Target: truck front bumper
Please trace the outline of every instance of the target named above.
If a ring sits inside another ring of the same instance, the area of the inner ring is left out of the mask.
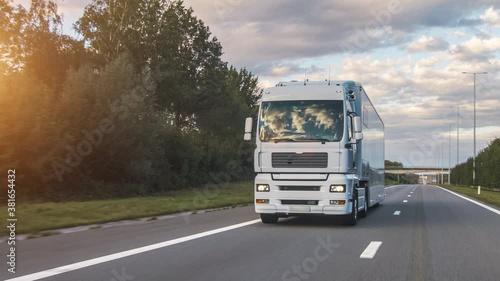
[[[326,180],[316,181],[307,180],[307,174],[303,175],[305,179],[283,180],[273,180],[271,174],[258,174],[255,180],[254,191],[257,184],[268,184],[271,190],[267,192],[254,192],[255,196],[255,209],[256,213],[276,214],[284,216],[307,215],[343,215],[350,214],[352,209],[352,195],[349,191],[349,186],[352,186],[352,180],[342,174],[330,174]],[[342,193],[338,193],[330,192],[330,185],[345,185],[347,190]],[[284,187],[298,187],[305,190],[284,190]],[[260,201],[261,199],[266,203],[256,203]]]

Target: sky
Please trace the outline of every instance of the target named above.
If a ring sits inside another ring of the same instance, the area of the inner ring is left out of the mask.
[[[500,134],[500,2],[496,0],[320,0],[313,1],[285,0],[263,1],[221,0],[184,0],[185,5],[193,8],[194,14],[206,24],[221,43],[224,52],[223,59],[238,68],[244,67],[259,77],[259,84],[262,88],[273,86],[280,81],[299,80],[326,80],[329,76],[333,80],[353,80],[361,82],[385,124],[385,159],[401,162],[408,167],[447,167],[457,164],[457,115],[459,106],[459,163],[473,156],[474,96],[473,76],[461,72],[488,72],[476,77],[476,136],[478,152]],[[70,26],[83,14],[84,8],[91,0],[56,0],[59,10],[64,16],[64,30],[68,35],[77,36]],[[24,5],[30,1],[13,1]]]

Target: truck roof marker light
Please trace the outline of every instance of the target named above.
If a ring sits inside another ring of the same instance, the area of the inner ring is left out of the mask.
[[[329,65],[329,69],[328,80],[328,86],[330,86],[331,74],[331,65]]]
[[[353,89],[349,90],[347,94],[350,101],[354,101],[356,100],[356,96],[353,90],[351,90]]]

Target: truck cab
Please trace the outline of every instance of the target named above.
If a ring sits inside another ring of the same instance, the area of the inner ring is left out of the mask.
[[[280,217],[316,215],[343,216],[350,225],[355,225],[359,217],[365,217],[369,207],[374,206],[384,199],[384,125],[360,83],[352,81],[324,81],[320,82],[280,82],[276,86],[264,90],[257,120],[247,119],[245,130],[245,140],[252,139],[252,126],[256,120],[255,140],[257,146],[254,153],[254,169],[257,174],[254,182],[255,208],[264,223],[276,223]]]

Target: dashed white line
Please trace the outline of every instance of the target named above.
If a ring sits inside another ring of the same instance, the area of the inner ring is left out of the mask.
[[[262,220],[259,219],[249,221],[216,229],[195,234],[179,238],[158,243],[142,247],[116,253],[88,260],[50,269],[43,271],[6,280],[4,281],[26,281],[37,280],[68,272],[106,262],[154,250],[200,238],[220,233],[239,228],[257,223]]]
[[[401,214],[401,211],[397,210],[399,211],[395,211],[393,214],[393,215],[398,216]]]
[[[403,203],[407,203],[409,201],[407,200],[403,200]]]
[[[411,195],[407,195],[407,197],[411,197]]]
[[[368,259],[372,259],[375,255],[382,243],[381,241],[372,241],[362,253],[361,252],[360,258]]]

